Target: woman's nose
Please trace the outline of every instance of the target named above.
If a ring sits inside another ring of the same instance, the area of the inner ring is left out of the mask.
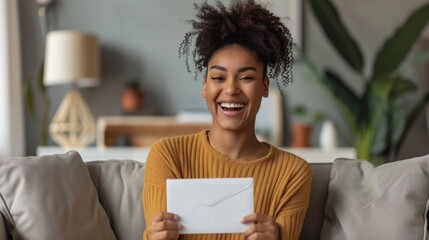
[[[229,79],[226,81],[225,92],[226,93],[230,95],[236,94],[240,93],[240,88],[237,82],[238,81],[236,81],[232,79]]]

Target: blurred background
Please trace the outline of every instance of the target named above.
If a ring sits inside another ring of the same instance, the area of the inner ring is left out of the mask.
[[[75,30],[97,34],[101,48],[101,81],[98,87],[80,90],[95,119],[101,116],[159,116],[171,116],[187,110],[203,111],[206,105],[201,95],[203,80],[201,74],[195,82],[193,73],[188,73],[183,59],[178,58],[178,47],[189,27],[185,20],[194,18],[195,12],[192,1],[148,0],[55,0],[46,12],[46,16],[49,30]],[[365,61],[364,72],[369,73],[377,52],[386,39],[400,26],[411,13],[427,2],[427,0],[364,0],[360,1],[346,0],[332,0],[349,32],[358,43]],[[353,73],[327,39],[307,2],[297,1],[275,0],[262,2],[284,19],[286,25],[294,27],[294,33],[297,44],[306,57],[321,68],[332,68],[344,78],[349,86],[359,92],[363,92],[361,79]],[[294,81],[288,87],[282,100],[283,146],[289,146],[292,139],[291,124],[299,120],[294,110],[296,106],[303,106],[308,114],[318,114],[334,123],[338,137],[338,147],[349,147],[353,145],[353,139],[350,127],[346,124],[337,107],[303,60],[297,57],[293,71]],[[40,5],[32,0],[18,0],[20,36],[21,35],[22,79],[36,79],[43,61],[44,39],[38,12]],[[429,153],[429,143],[428,122],[426,114],[421,114],[407,135],[398,158],[417,156]],[[405,104],[413,105],[418,95],[429,89],[428,62],[408,68],[406,74],[419,87],[415,94],[411,94],[404,99]],[[25,110],[25,155],[34,155],[37,147],[42,144],[40,122],[31,118]],[[121,101],[123,88],[137,83],[144,96],[143,104],[140,109],[131,114],[125,112]],[[64,86],[48,86],[46,95],[50,102],[47,119],[51,119],[68,89]],[[405,61],[411,61],[413,55],[429,47],[429,28],[427,26],[411,50]],[[31,84],[34,94],[34,106],[37,112],[41,113],[44,102],[42,92],[35,81]],[[320,122],[315,120],[309,146],[319,147]],[[55,145],[50,138],[46,145]]]

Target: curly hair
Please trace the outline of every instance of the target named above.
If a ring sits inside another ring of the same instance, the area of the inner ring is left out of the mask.
[[[276,84],[283,93],[281,85],[285,88],[292,79],[292,66],[293,62],[292,45],[292,38],[290,32],[277,16],[252,0],[235,2],[228,10],[219,0],[216,0],[216,6],[211,6],[206,1],[200,5],[194,3],[195,8],[198,12],[196,15],[197,20],[187,20],[193,27],[192,31],[187,32],[182,42],[179,47],[179,57],[185,57],[187,71],[191,72],[189,63],[189,59],[191,44],[195,38],[195,47],[192,52],[193,62],[195,66],[195,80],[198,74],[204,70],[215,51],[227,45],[236,44],[240,45],[256,53],[257,57],[263,62],[265,71],[263,75],[267,74],[270,78],[276,79]],[[280,75],[282,80],[277,79]]]

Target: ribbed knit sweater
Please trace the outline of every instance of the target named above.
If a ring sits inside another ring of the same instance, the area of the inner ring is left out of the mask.
[[[163,139],[153,145],[147,159],[143,193],[143,203],[145,218],[148,227],[155,214],[166,210],[166,179],[193,178],[219,178],[242,177],[254,177],[254,211],[274,217],[280,229],[281,239],[295,240],[299,238],[305,215],[309,202],[311,183],[311,171],[307,162],[292,154],[278,149],[269,144],[269,153],[262,158],[251,160],[232,160],[212,148],[206,137],[206,130],[197,134]],[[241,234],[195,234],[193,235],[181,235],[179,239],[194,240],[200,239],[209,240],[229,240],[242,239]],[[150,239],[147,229],[144,234],[144,239]]]

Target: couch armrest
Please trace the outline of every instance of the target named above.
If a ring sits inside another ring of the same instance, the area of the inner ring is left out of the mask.
[[[4,220],[2,215],[0,213],[0,240],[8,240],[10,239],[7,229],[6,224]]]

